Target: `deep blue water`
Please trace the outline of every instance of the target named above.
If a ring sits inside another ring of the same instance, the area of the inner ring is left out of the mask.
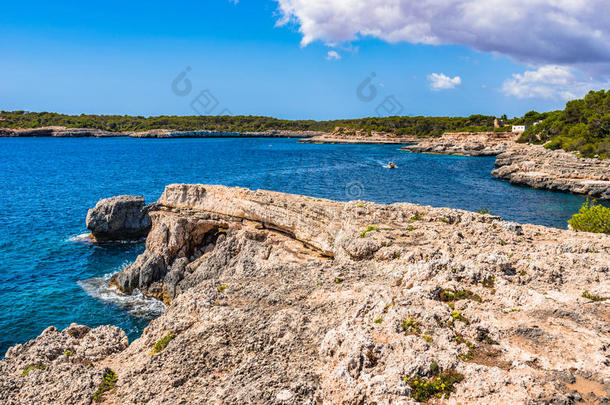
[[[158,198],[168,183],[202,183],[270,189],[342,200],[363,199],[386,203],[403,201],[473,210],[485,207],[506,219],[565,228],[567,220],[585,200],[581,197],[513,186],[490,176],[494,159],[417,154],[401,151],[397,145],[331,145],[299,144],[293,139],[140,139],[120,138],[108,139],[0,138],[0,312],[0,356],[11,345],[24,342],[36,336],[50,324],[62,329],[73,322],[94,326],[112,323],[123,328],[132,339],[137,337],[150,318],[159,312],[159,303],[115,295],[103,288],[103,277],[117,271],[124,264],[134,260],[144,247],[138,244],[97,247],[70,239],[85,232],[84,221],[87,210],[101,198],[122,194],[142,194],[149,203]],[[399,169],[389,170],[382,166],[391,160],[397,163]]]

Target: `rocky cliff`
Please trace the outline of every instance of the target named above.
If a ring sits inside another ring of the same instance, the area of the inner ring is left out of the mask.
[[[583,158],[561,150],[553,151],[540,146],[528,145],[514,145],[505,152],[499,155],[495,164],[497,168],[491,174],[497,177],[515,184],[556,191],[569,192],[586,195],[598,199],[610,200],[610,160]]]
[[[404,204],[382,205],[365,202],[339,202],[273,192],[200,185],[170,185],[150,211],[152,226],[145,251],[134,264],[114,277],[112,282],[127,292],[137,287],[170,303],[166,312],[145,329],[142,336],[124,349],[124,335],[110,330],[46,331],[39,338],[10,350],[0,364],[0,399],[9,404],[47,402],[51,394],[56,402],[89,404],[94,396],[110,404],[220,403],[303,404],[407,404],[425,400],[454,404],[556,403],[604,403],[610,395],[610,308],[604,299],[610,293],[610,237],[506,222],[497,217],[450,209]]]

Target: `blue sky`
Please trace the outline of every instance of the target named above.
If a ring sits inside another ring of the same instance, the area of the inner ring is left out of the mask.
[[[572,93],[563,90],[537,91],[538,87],[530,86],[528,96],[511,94],[511,78],[517,81],[513,88],[546,77],[540,69],[548,64],[543,61],[520,60],[514,54],[476,50],[479,46],[460,40],[452,41],[442,40],[440,45],[419,44],[408,40],[392,41],[382,35],[359,35],[346,41],[339,33],[337,42],[329,33],[315,31],[313,41],[302,47],[304,32],[301,25],[310,10],[297,9],[287,25],[276,26],[282,15],[276,1],[241,0],[236,4],[227,0],[165,2],[159,1],[108,1],[96,3],[77,1],[50,2],[46,1],[5,2],[0,13],[0,110],[52,111],[74,114],[87,113],[145,115],[195,115],[190,103],[206,89],[219,102],[211,114],[229,110],[234,115],[263,115],[292,119],[331,119],[383,115],[385,110],[378,107],[391,95],[401,115],[467,115],[475,113],[516,116],[533,109],[540,111],[561,108]],[[548,72],[563,73],[567,81],[586,76],[592,89],[601,81],[584,70],[574,71],[573,64],[554,65]],[[192,89],[187,95],[179,96],[172,91],[172,81],[187,67]],[[357,97],[357,87],[373,73],[377,95],[369,102]],[[451,80],[434,89],[431,77],[433,73]],[[340,59],[329,57],[329,52],[336,52]],[[534,79],[529,80],[526,71],[535,73]]]

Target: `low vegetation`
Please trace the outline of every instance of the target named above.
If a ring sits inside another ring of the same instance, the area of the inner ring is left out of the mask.
[[[175,337],[176,336],[171,333],[169,333],[158,341],[154,346],[153,349],[152,354],[156,354],[162,352]]]
[[[603,301],[610,300],[610,297],[604,297],[592,294],[586,290],[582,293],[582,297],[586,298],[592,301],[599,302]]]
[[[468,324],[470,323],[468,319],[463,315],[462,311],[452,311],[451,314],[451,316],[454,321],[458,321]]]
[[[401,326],[402,330],[406,332],[407,334],[418,335],[418,337],[421,333],[421,324],[412,317],[408,317],[405,321],[402,322]]]
[[[455,390],[454,386],[458,383],[464,380],[464,376],[461,374],[453,370],[449,370],[438,374],[430,378],[415,377],[410,379],[405,377],[404,379],[411,389],[411,397],[419,402],[425,402],[434,397],[439,398],[444,396],[448,397]]]
[[[610,208],[598,204],[594,201],[587,200],[576,214],[568,221],[570,226],[573,230],[586,232],[603,233],[610,234]]]
[[[104,399],[104,395],[115,388],[118,378],[117,374],[113,370],[107,369],[103,379],[93,396],[93,400],[96,402],[103,402],[105,398]]]
[[[365,238],[367,234],[367,233],[375,231],[379,231],[379,227],[377,226],[369,226],[364,230],[363,230],[360,236],[362,237],[360,238]]]
[[[482,298],[478,295],[468,290],[458,290],[444,289],[439,295],[440,301],[445,302],[453,302],[465,299],[467,299],[478,302],[482,302]]]
[[[47,367],[45,365],[41,364],[31,364],[27,366],[26,366],[21,373],[21,376],[24,377],[28,375],[30,371],[38,369],[39,370],[45,370]]]

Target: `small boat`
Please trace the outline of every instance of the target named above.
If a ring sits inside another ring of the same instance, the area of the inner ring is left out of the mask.
[[[388,161],[387,168],[391,169],[395,169],[397,167],[395,163],[390,161],[389,163]]]

